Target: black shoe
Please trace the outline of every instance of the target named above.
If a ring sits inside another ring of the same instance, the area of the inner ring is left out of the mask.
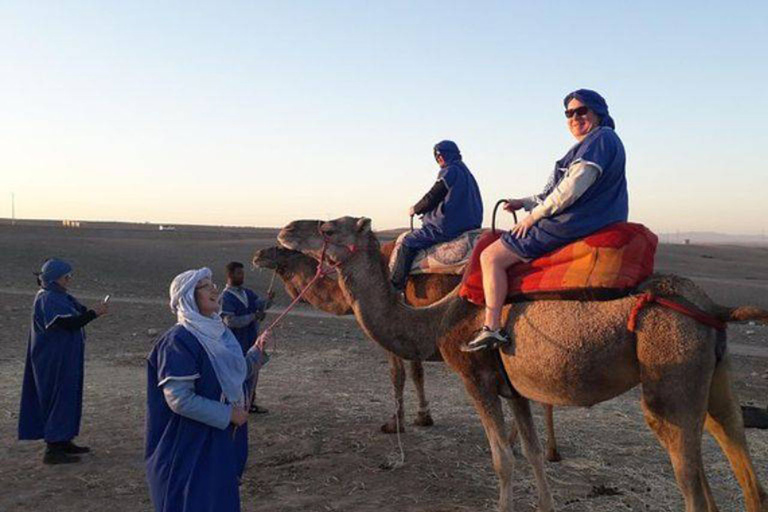
[[[85,446],[79,446],[70,441],[62,446],[62,452],[69,454],[81,454],[88,453],[91,451],[89,447]]]
[[[506,332],[501,329],[492,330],[485,326],[483,327],[476,337],[461,348],[462,351],[467,352],[474,352],[482,350],[496,349],[511,344],[511,340]]]
[[[61,451],[56,451],[46,450],[43,459],[43,463],[47,465],[51,465],[66,464],[75,463],[80,461],[80,457],[76,455],[72,455]]]
[[[254,404],[251,405],[249,409],[249,413],[254,414],[266,414],[269,412],[268,409],[261,407],[254,403]]]

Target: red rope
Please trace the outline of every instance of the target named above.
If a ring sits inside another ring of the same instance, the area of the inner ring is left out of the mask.
[[[635,332],[637,327],[637,318],[641,310],[650,303],[655,303],[690,317],[703,324],[719,330],[725,330],[728,325],[717,318],[699,309],[687,306],[669,299],[658,297],[650,291],[639,296],[631,312],[628,320],[627,327],[630,332]]]
[[[336,270],[333,268],[325,270],[323,264],[324,263],[326,250],[328,243],[325,241],[322,249],[320,261],[318,262],[317,271],[313,277],[288,306],[264,331],[257,339],[255,343],[256,346],[263,350],[269,336],[271,332],[294,307],[302,299],[305,294],[317,281],[319,279]]]

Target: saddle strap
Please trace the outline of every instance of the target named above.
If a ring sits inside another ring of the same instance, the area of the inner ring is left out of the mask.
[[[650,303],[655,303],[690,317],[703,324],[721,331],[725,330],[727,325],[718,318],[692,305],[687,305],[680,302],[657,296],[652,292],[648,291],[638,297],[637,301],[630,314],[627,325],[628,331],[635,333],[637,326],[637,318],[641,310]]]

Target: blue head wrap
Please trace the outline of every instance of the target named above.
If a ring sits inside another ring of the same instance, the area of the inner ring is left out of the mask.
[[[607,104],[604,98],[598,93],[592,90],[586,89],[580,89],[570,93],[565,97],[564,102],[565,108],[568,109],[568,104],[572,99],[576,99],[580,101],[597,115],[601,120],[600,125],[615,128],[615,124],[609,113]]]
[[[51,258],[44,263],[38,275],[44,287],[50,285],[63,276],[69,273],[73,270],[70,264],[63,260],[55,258]]]
[[[439,155],[443,157],[447,164],[457,160],[461,160],[461,154],[457,145],[455,142],[448,140],[443,140],[435,145],[433,149],[435,158]]]

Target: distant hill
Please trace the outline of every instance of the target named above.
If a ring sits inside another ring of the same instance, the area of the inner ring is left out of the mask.
[[[714,232],[679,232],[675,233],[664,233],[658,234],[661,243],[681,244],[685,244],[687,239],[689,244],[720,245],[738,245],[761,246],[768,246],[768,237],[761,235],[733,235]]]

